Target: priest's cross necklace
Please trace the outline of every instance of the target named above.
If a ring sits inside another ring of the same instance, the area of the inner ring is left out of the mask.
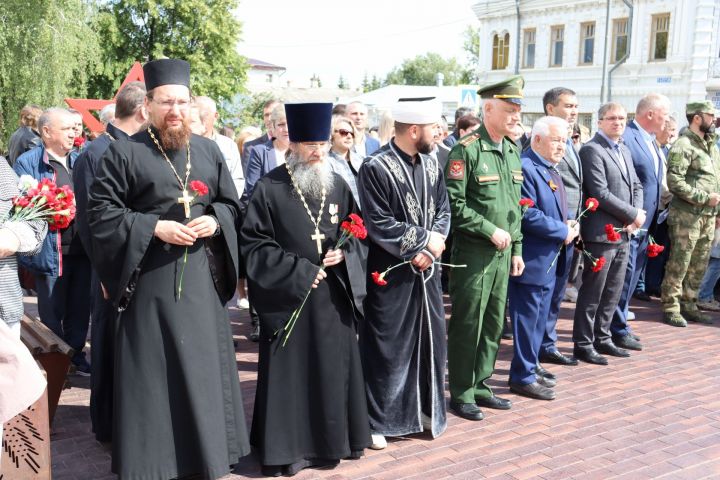
[[[178,203],[184,205],[184,210],[185,218],[190,219],[190,206],[193,199],[187,190],[187,186],[191,169],[190,142],[187,142],[187,154],[186,173],[184,183],[183,181],[169,158],[149,126],[148,126],[147,131],[162,155],[170,167],[177,180],[182,191],[182,196],[178,198]]]
[[[310,236],[311,240],[316,242],[318,255],[322,255],[322,241],[327,237],[319,231],[319,226],[326,198],[326,190],[324,186],[322,189],[322,194],[320,207],[316,218],[315,219],[305,199],[301,190],[297,185],[295,181],[291,170],[287,163],[285,165],[290,177],[293,186],[297,192],[302,203],[309,217],[315,228],[314,230],[314,234]]]

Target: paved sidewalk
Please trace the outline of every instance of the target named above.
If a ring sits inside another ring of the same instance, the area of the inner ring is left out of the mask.
[[[711,326],[692,324],[685,330],[660,324],[659,300],[649,303],[637,302],[635,310],[638,319],[631,323],[646,349],[628,359],[611,358],[607,367],[582,364],[576,367],[545,366],[558,376],[557,400],[551,402],[535,401],[509,393],[506,383],[512,348],[508,341],[502,345],[495,376],[490,382],[498,395],[513,399],[513,408],[509,411],[484,410],[486,418],[480,422],[465,421],[449,413],[449,429],[435,441],[425,434],[391,441],[386,451],[367,451],[366,457],[356,461],[344,461],[334,470],[305,470],[295,478],[362,479],[388,480],[404,478],[427,479],[447,478],[542,479],[687,479],[720,478],[720,318]],[[71,377],[72,388],[63,393],[52,430],[53,479],[58,480],[111,479],[109,451],[95,441],[90,431],[89,412],[89,378]],[[237,356],[239,373],[249,423],[255,391],[257,348],[245,338],[249,330],[246,313],[232,308],[231,317],[239,346]],[[566,304],[558,328],[561,351],[571,352],[572,304]],[[233,473],[222,480],[261,477],[256,458],[252,455],[242,460]]]

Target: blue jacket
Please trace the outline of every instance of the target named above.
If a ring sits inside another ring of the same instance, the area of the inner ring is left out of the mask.
[[[19,256],[18,260],[19,264],[36,274],[51,276],[62,276],[62,262],[60,246],[60,233],[48,230],[40,252],[36,255],[31,257]],[[43,143],[19,156],[14,165],[14,169],[18,176],[28,175],[39,181],[46,178],[55,181],[56,177],[54,169],[50,164]],[[75,150],[69,153],[69,161],[72,169],[78,155]]]
[[[651,223],[660,203],[661,189],[662,191],[663,167],[661,159],[657,175],[655,172],[654,158],[643,138],[641,133],[635,123],[631,122],[627,126],[623,135],[623,140],[625,145],[630,151],[633,164],[637,175],[642,185],[643,193],[643,203],[642,207],[646,212],[646,220],[642,228],[647,229]]]
[[[559,191],[553,191],[550,185],[551,178],[547,164],[529,148],[521,157],[523,176],[523,183],[521,189],[522,197],[532,199],[536,205],[527,209],[523,216],[521,229],[523,234],[522,247],[522,253],[525,266],[523,274],[518,277],[510,277],[511,280],[520,283],[536,285],[547,285],[554,281],[556,274],[556,270],[563,271],[566,260],[565,249],[561,252],[552,269],[549,268],[568,234],[568,227],[563,216]]]
[[[365,137],[365,147],[366,155],[369,156],[376,152],[380,147],[380,141],[366,134]]]
[[[243,208],[246,208],[250,200],[255,186],[258,181],[277,166],[277,162],[274,148],[272,140],[270,140],[260,145],[256,145],[251,148],[249,154],[249,158],[245,172],[245,184],[243,193],[241,196],[240,203]]]

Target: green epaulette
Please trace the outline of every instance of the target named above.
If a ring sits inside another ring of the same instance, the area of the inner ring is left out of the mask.
[[[475,131],[466,135],[457,142],[465,147],[466,147],[479,139],[480,139],[480,134],[479,129]]]

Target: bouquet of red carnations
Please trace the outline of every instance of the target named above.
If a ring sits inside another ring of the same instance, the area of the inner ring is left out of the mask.
[[[367,238],[367,231],[362,218],[358,214],[351,213],[348,220],[342,222],[340,226],[342,233],[333,250],[341,249],[344,244],[352,237],[357,238],[361,240]],[[294,311],[289,319],[281,330],[285,332],[285,336],[281,346],[285,346],[292,331],[312,290],[312,287],[305,296],[301,305]],[[326,268],[322,264],[319,269],[323,270]],[[274,333],[277,334],[281,331],[279,330]]]
[[[7,217],[2,220],[1,224],[6,221],[41,220],[47,221],[50,230],[55,231],[66,228],[74,218],[76,211],[74,193],[68,186],[58,187],[51,179],[43,179],[39,181],[27,175],[22,175],[18,185],[21,194],[12,199],[13,206],[9,211]]]

